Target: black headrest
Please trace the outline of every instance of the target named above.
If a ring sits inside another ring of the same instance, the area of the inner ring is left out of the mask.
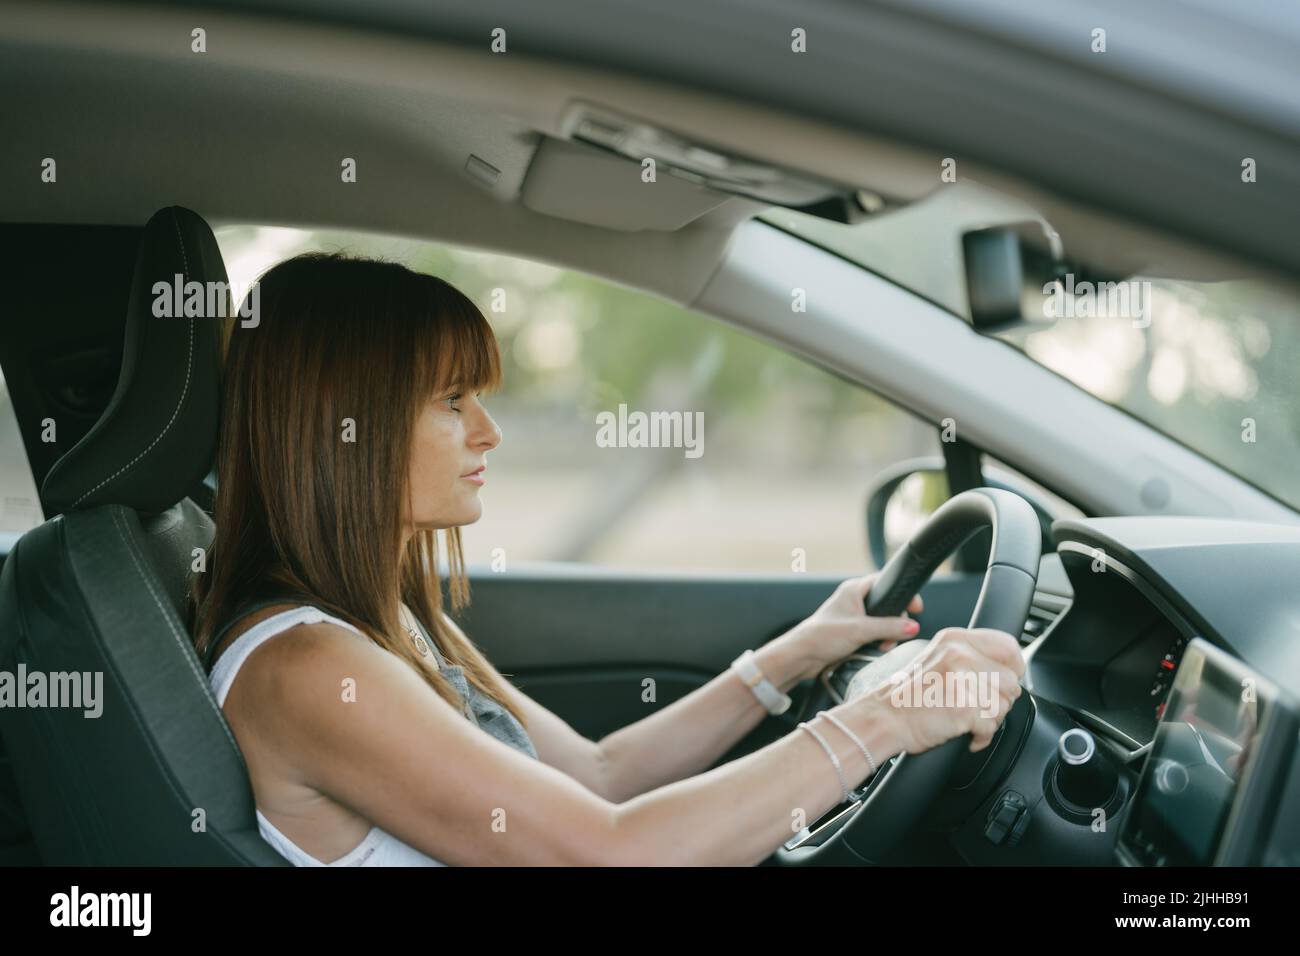
[[[158,211],[145,226],[133,277],[125,329],[122,364],[116,389],[103,415],[87,435],[54,464],[41,486],[46,509],[64,512],[108,503],[123,504],[149,514],[161,512],[183,498],[209,472],[217,439],[219,407],[219,319],[213,317],[208,295],[184,297],[184,284],[194,282],[214,291],[222,315],[232,316],[225,265],[211,228],[197,213],[175,205]],[[158,282],[173,290],[180,275],[181,292],[159,295]]]

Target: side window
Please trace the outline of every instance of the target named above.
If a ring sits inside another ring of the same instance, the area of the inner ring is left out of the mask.
[[[492,454],[494,474],[484,492],[485,517],[463,532],[470,560],[566,561],[645,570],[865,573],[869,568],[865,540],[865,497],[873,474],[899,459],[939,451],[936,432],[870,393],[728,326],[645,295],[566,275],[563,304],[528,313],[509,338],[513,385],[488,405],[503,431],[503,444]]]
[[[504,388],[483,401],[503,432],[502,444],[489,454],[483,518],[462,530],[467,561],[508,569],[524,562],[576,562],[621,569],[862,574],[870,569],[864,526],[867,488],[878,471],[904,458],[940,454],[936,430],[866,390],[717,320],[638,291],[535,262],[427,244],[365,236],[239,227],[217,231],[235,285],[244,285],[277,261],[311,248],[383,256],[445,279],[474,300],[496,330],[505,368]]]
[[[15,414],[2,373],[0,373],[0,555],[6,554],[22,534],[42,523],[43,515],[37,490]]]

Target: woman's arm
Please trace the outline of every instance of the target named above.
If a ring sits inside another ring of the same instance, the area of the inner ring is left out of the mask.
[[[293,638],[269,642],[244,667],[254,721],[292,779],[350,808],[384,830],[442,862],[463,865],[750,865],[766,859],[804,821],[817,819],[842,799],[841,783],[820,743],[798,730],[764,748],[702,774],[651,791],[620,804],[604,799],[563,773],[478,730],[437,694],[403,661],[339,626],[323,623],[292,628]],[[987,746],[1018,692],[1024,665],[1015,639],[1001,632],[952,629],[937,636],[914,668],[938,671],[941,680],[967,671],[996,673],[1000,697],[995,716],[983,716],[978,704],[902,709],[892,704],[889,685],[832,709],[881,762],[899,751],[918,752],[969,730],[974,734],[973,750]],[[866,758],[850,738],[822,716],[813,721],[837,756],[848,786],[857,786],[870,771]]]
[[[757,725],[767,713],[748,687],[729,668],[702,687],[669,705],[594,742],[577,733],[572,727],[501,677],[525,719],[539,757],[607,799],[617,803],[709,768]],[[803,679],[814,678],[826,660],[837,660],[871,640],[893,641],[915,634],[914,623],[902,617],[869,618],[862,603],[876,575],[845,580],[816,612],[787,633],[756,650],[757,665],[782,693]],[[918,596],[908,609],[919,614],[923,606]],[[444,615],[448,625],[463,635],[449,616]]]
[[[731,865],[759,863],[792,833],[792,813],[813,820],[838,802],[842,789],[827,757],[815,740],[800,731],[737,761],[620,804],[601,797],[567,775],[477,730],[441,698],[404,662],[333,624],[301,625],[265,646],[240,679],[251,682],[244,699],[256,702],[253,720],[296,781],[341,803],[393,835],[442,862],[461,865]],[[845,705],[836,712],[863,738],[880,761],[899,750],[898,718],[886,708]],[[861,781],[870,769],[854,744],[822,718],[821,731],[835,749],[851,785]]]
[[[559,717],[526,695],[498,672],[498,676],[526,721],[528,731],[541,761],[560,769],[600,796],[616,803],[707,769],[756,726],[767,713],[744,683],[729,669],[705,685],[660,710],[595,742],[583,736]],[[811,663],[803,658],[792,631],[756,650],[757,665],[774,685],[783,692],[811,674]],[[464,636],[453,620],[443,612],[448,625]]]
[[[502,678],[525,718],[540,759],[562,770],[607,800],[618,803],[707,769],[757,726],[767,713],[747,686],[729,669],[681,699],[594,742],[580,734],[564,721]],[[809,674],[795,644],[777,639],[754,652],[759,667],[772,683],[784,692]]]

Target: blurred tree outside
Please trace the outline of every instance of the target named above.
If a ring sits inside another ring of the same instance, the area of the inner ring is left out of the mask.
[[[1103,400],[1113,403],[1295,507],[1300,505],[1300,399],[1295,386],[1300,354],[1300,330],[1295,303],[1273,286],[1246,280],[1200,283],[1137,276],[1134,280],[1151,282],[1151,313],[1148,327],[1126,317],[1077,317],[1057,319],[1050,328],[1012,331],[1005,337],[1037,360]]]

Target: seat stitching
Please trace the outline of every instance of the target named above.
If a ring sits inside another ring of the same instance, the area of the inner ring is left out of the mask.
[[[72,507],[75,508],[88,497],[110,482],[118,478],[126,471],[133,467],[158,444],[173,425],[188,393],[193,367],[195,328],[195,318],[189,317],[189,347],[185,383],[181,394],[169,420],[162,430],[146,448],[116,472],[83,494],[74,501]],[[173,224],[177,234],[183,261],[184,278],[188,280],[189,272],[183,237],[173,213]]]

